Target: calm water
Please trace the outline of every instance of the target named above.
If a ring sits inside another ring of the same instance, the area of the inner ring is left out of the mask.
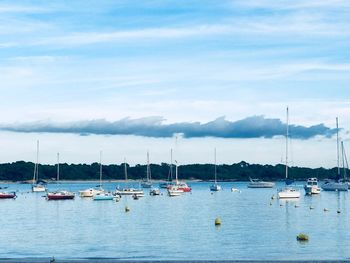
[[[276,189],[248,189],[245,183],[222,183],[224,190],[213,194],[209,191],[209,183],[192,183],[193,193],[171,198],[165,195],[155,197],[146,195],[138,200],[123,197],[119,203],[112,201],[95,201],[78,197],[74,200],[56,201],[46,201],[42,193],[30,193],[30,185],[10,185],[8,190],[19,190],[17,200],[0,200],[1,218],[0,258],[45,257],[54,256],[61,259],[80,258],[107,258],[151,260],[156,259],[269,259],[350,259],[350,211],[349,207],[350,193],[323,192],[318,196],[309,197],[303,195],[297,203],[299,207],[295,208],[296,203],[269,199],[276,193]],[[72,184],[64,184],[64,188],[76,191],[96,185],[94,183]],[[305,244],[296,242],[296,234],[304,232],[310,236],[310,241]],[[221,217],[222,227],[214,227],[215,217]],[[233,185],[241,189],[241,193],[229,191]],[[116,183],[104,185],[108,189],[115,189]],[[124,209],[127,204],[132,210],[126,214]],[[54,189],[55,185],[49,185],[49,189]],[[330,212],[324,212],[323,208],[328,208]],[[342,213],[337,213],[338,208]]]

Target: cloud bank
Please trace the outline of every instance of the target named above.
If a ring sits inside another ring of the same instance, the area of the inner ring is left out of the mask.
[[[167,138],[179,134],[186,138],[214,137],[221,138],[269,138],[285,135],[286,124],[278,119],[266,118],[263,116],[254,116],[236,121],[230,121],[225,119],[225,117],[221,117],[207,123],[193,122],[184,122],[169,124],[164,124],[165,118],[158,116],[150,117],[135,119],[126,118],[113,122],[102,119],[62,123],[57,123],[49,121],[45,121],[25,123],[3,124],[0,125],[0,130],[7,131],[29,133],[69,133],[83,135],[88,135],[92,134],[99,135],[130,135],[159,138]],[[319,124],[308,127],[299,125],[290,125],[291,134],[293,138],[304,139],[309,139],[318,136],[330,137],[336,133],[336,129],[331,129],[323,124]]]

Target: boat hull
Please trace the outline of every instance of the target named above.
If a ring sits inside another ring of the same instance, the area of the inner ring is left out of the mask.
[[[76,197],[75,196],[72,192],[72,194],[60,194],[52,193],[48,193],[47,198],[49,200],[72,200]]]
[[[330,182],[326,182],[328,183],[325,183],[321,186],[322,190],[327,191],[348,191],[348,187],[347,183]]]
[[[275,183],[271,182],[250,182],[247,187],[250,188],[273,188],[275,185]]]
[[[321,190],[321,188],[317,186],[307,186],[307,185],[304,187],[305,191],[305,192],[307,195],[320,194]]]
[[[220,185],[216,184],[210,186],[210,191],[221,191],[222,189]]]
[[[79,191],[79,193],[80,197],[93,197],[93,196],[103,192],[103,190],[95,189],[94,189],[90,188],[92,189],[82,190],[84,191]]]
[[[0,193],[0,199],[13,199],[17,197],[15,193]]]
[[[142,190],[136,189],[123,189],[121,190],[116,190],[115,194],[120,195],[138,195],[140,198],[140,196],[144,196],[144,192]]]
[[[45,192],[46,190],[45,186],[39,185],[33,185],[32,188],[32,192]]]
[[[285,189],[279,192],[278,193],[278,198],[281,199],[295,199],[293,198],[297,199],[300,198],[300,192],[294,189]]]

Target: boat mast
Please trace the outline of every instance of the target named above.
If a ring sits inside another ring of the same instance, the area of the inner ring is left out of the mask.
[[[336,118],[336,122],[337,138],[337,164],[338,178],[337,178],[339,181],[340,177],[340,166],[339,151],[339,128],[338,117]]]
[[[102,188],[102,151],[100,151],[100,183],[99,186],[101,190]]]
[[[34,184],[32,185],[36,184],[37,180],[37,176],[38,164],[38,160],[39,144],[39,140],[37,140],[37,147],[36,162],[34,167],[33,182],[32,184]]]
[[[173,150],[171,147],[171,156],[170,171],[170,181],[172,181],[173,177],[173,172],[172,168],[173,164]]]
[[[126,158],[124,158],[124,166],[125,180],[126,182],[128,180],[127,173],[127,167],[126,162]]]
[[[178,164],[176,160],[175,159],[176,168],[176,172],[175,177],[176,175],[176,185],[178,185]]]
[[[59,181],[59,172],[60,174],[59,165],[59,153],[57,153],[57,185]]]
[[[217,167],[216,152],[216,148],[214,148],[214,170],[215,180],[215,184],[217,184]]]
[[[147,151],[147,182],[149,182],[151,180],[150,175],[150,171],[149,156],[149,151]]]
[[[288,145],[289,129],[289,109],[287,106],[287,120],[286,135],[286,167],[285,174],[287,180],[288,178]]]

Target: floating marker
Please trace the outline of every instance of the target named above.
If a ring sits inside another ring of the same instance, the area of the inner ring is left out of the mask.
[[[298,208],[300,206],[296,204],[295,207],[296,208]]]
[[[338,215],[340,213],[342,212],[339,210],[337,210]]]
[[[329,210],[330,209],[324,208],[324,212],[328,212]]]
[[[125,206],[125,212],[129,212],[130,210],[131,209],[127,206]]]
[[[307,235],[303,233],[299,233],[301,234],[297,235],[297,241],[303,242],[308,241],[309,241],[309,239],[308,235]]]
[[[314,209],[314,207],[310,206],[310,210]]]
[[[220,218],[216,218],[215,221],[215,226],[220,226],[221,224],[221,219]]]

